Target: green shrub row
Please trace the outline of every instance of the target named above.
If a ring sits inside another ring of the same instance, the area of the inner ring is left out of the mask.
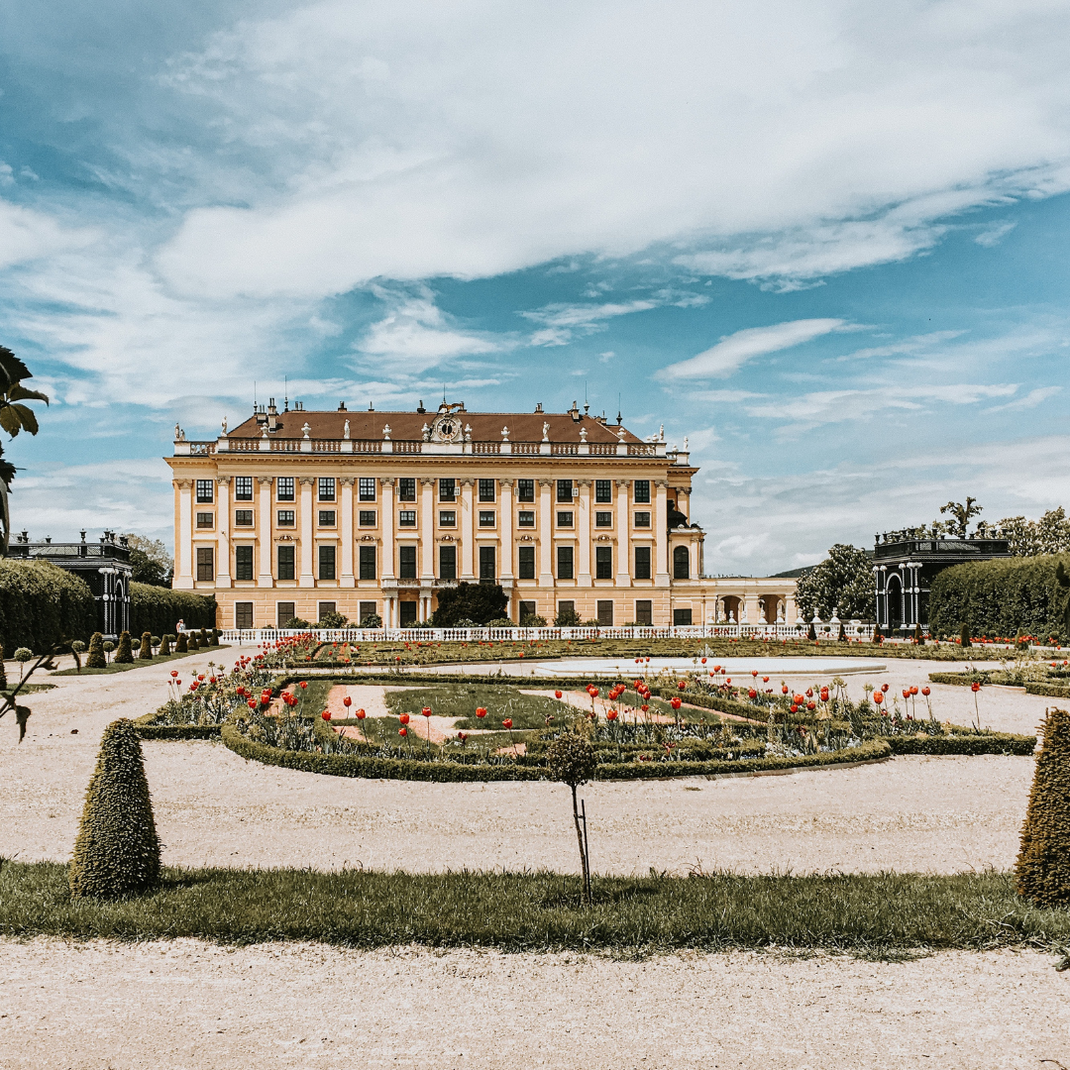
[[[22,646],[36,652],[43,652],[66,639],[88,641],[96,627],[97,613],[94,597],[87,583],[80,577],[46,561],[30,562],[0,559],[0,643],[9,653]]]
[[[1063,698],[1070,698],[1070,686],[1063,684],[1056,684],[1037,682],[1024,684],[1025,689],[1028,694],[1050,697]]]
[[[183,620],[187,629],[214,628],[216,623],[216,601],[214,597],[140,583],[132,582],[130,586],[131,602],[131,634],[139,634],[146,631],[159,636],[176,632],[176,625],[179,620]]]
[[[1014,637],[1020,634],[1033,635],[1044,641],[1051,635],[1066,641],[1070,636],[1070,589],[1060,584],[1056,574],[1059,566],[1070,567],[1070,553],[967,563],[944,569],[933,579],[929,607],[929,628],[935,634],[954,635],[965,625],[973,636]]]
[[[992,755],[1033,755],[1038,741],[1035,736],[993,732],[978,734],[954,734],[946,736],[924,736],[894,735],[883,737],[890,745],[894,754],[901,755],[956,755],[969,756]]]
[[[929,674],[929,680],[934,683],[963,686],[969,686],[975,681],[984,685],[989,683],[991,673],[984,671],[975,671],[973,672],[934,672]]]

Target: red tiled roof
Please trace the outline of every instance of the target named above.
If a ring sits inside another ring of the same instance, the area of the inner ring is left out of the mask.
[[[438,412],[340,411],[289,410],[278,414],[276,430],[270,433],[271,437],[287,439],[302,439],[304,423],[309,424],[309,438],[319,440],[342,440],[347,419],[350,427],[349,438],[356,440],[383,440],[385,426],[389,425],[391,440],[419,441],[424,438],[423,425],[431,426]],[[510,442],[538,442],[542,440],[544,423],[549,424],[548,439],[555,443],[579,443],[581,429],[586,429],[588,443],[614,443],[619,441],[615,424],[604,425],[594,417],[581,415],[577,421],[568,413],[480,413],[460,411],[451,414],[463,427],[471,425],[472,442],[502,442],[502,428],[508,426]],[[227,433],[230,438],[260,438],[265,425],[258,424],[255,417],[251,417]],[[625,429],[624,442],[637,443],[643,440]]]

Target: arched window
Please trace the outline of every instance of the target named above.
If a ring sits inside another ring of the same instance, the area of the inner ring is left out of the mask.
[[[690,556],[688,546],[677,546],[673,552],[673,575],[674,579],[688,579],[690,570]]]

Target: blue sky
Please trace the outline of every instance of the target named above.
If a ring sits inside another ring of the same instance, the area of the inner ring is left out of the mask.
[[[25,358],[54,400],[39,435],[4,447],[22,469],[15,486],[14,525],[59,539],[106,525],[170,539],[171,497],[166,455],[176,420],[198,438],[247,416],[254,396],[290,394],[307,405],[406,408],[447,395],[473,409],[563,409],[584,398],[645,436],[661,427],[701,465],[692,509],[707,529],[707,572],[759,574],[813,562],[836,540],[866,545],[877,530],[929,521],[948,498],[979,497],[988,520],[1070,504],[1068,241],[1070,237],[1070,3],[1033,2],[541,4],[197,2],[40,2],[0,5],[0,340]]]

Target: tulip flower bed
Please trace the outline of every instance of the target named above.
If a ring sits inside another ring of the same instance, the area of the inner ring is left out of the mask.
[[[980,670],[972,667],[964,672],[954,673],[930,673],[929,678],[931,682],[958,686],[989,685],[1023,686],[1027,693],[1043,696],[1062,698],[1070,698],[1070,660],[1059,659],[1054,661],[1046,662],[1016,660],[1009,664],[1005,662],[1000,668]]]
[[[415,874],[350,870],[330,874],[304,869],[164,869],[157,890],[121,900],[71,899],[66,864],[6,862],[0,872],[0,935],[24,939],[40,936],[138,941],[192,937],[231,945],[296,940],[363,949],[418,945],[437,948],[492,948],[509,953],[540,951],[606,952],[634,957],[692,949],[713,952],[740,949],[818,949],[871,959],[894,958],[945,949],[984,950],[1013,946],[1062,953],[1070,942],[1070,911],[1037,908],[1015,895],[1013,874],[990,872],[941,876],[917,874],[743,876],[723,873],[629,878],[593,877],[593,904],[582,904],[580,878],[547,872]]]

